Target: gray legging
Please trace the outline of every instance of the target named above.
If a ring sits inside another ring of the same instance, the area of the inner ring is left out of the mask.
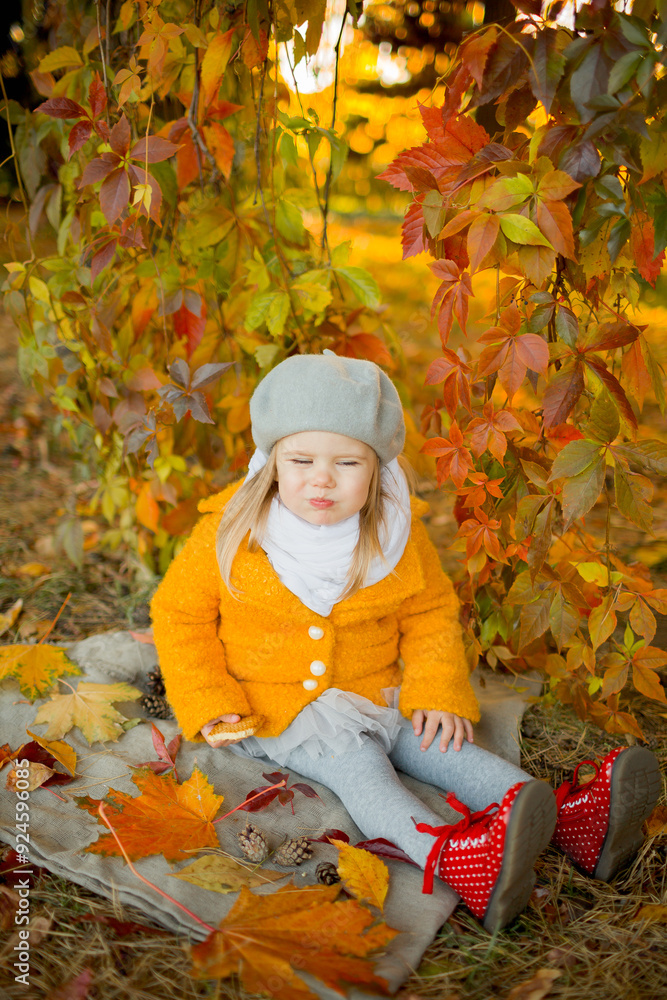
[[[397,776],[396,769],[452,793],[473,811],[482,810],[492,802],[500,802],[506,791],[514,784],[531,780],[531,776],[514,765],[466,740],[460,751],[454,751],[452,741],[446,753],[440,752],[437,738],[425,752],[420,751],[421,737],[416,737],[409,722],[405,721],[389,755],[370,737],[360,749],[339,755],[325,754],[313,760],[302,748],[294,749],[284,767],[321,782],[335,792],[364,836],[369,839],[382,837],[395,843],[423,868],[434,841],[430,835],[416,831],[411,818],[435,826],[442,826],[444,821],[404,786]]]

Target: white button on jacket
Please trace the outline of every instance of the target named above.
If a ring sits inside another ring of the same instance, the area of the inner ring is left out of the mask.
[[[303,681],[303,687],[307,690],[314,690],[317,686],[318,682],[313,679],[307,679]]]
[[[324,630],[320,627],[316,626],[310,626],[308,630],[309,637],[314,640],[318,640],[323,638],[324,634]]]
[[[326,666],[323,661],[318,660],[314,660],[310,665],[310,671],[313,675],[318,676],[323,675],[326,671]]]

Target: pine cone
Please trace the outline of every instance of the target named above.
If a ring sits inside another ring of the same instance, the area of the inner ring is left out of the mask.
[[[261,863],[267,858],[269,851],[267,843],[263,835],[256,826],[247,821],[245,829],[237,834],[241,851],[247,858],[256,863]]]
[[[164,697],[166,692],[163,678],[159,666],[157,666],[154,670],[149,672],[146,686],[148,690],[149,694]]]
[[[322,862],[317,865],[316,872],[317,881],[325,885],[332,885],[340,882],[341,878],[335,864],[328,862]]]
[[[141,706],[145,710],[149,717],[167,720],[174,718],[173,712],[168,702],[164,696],[150,694],[143,696],[140,702]]]
[[[289,839],[282,843],[274,854],[272,859],[276,864],[287,867],[300,864],[311,857],[313,852],[306,837],[302,836],[295,839]]]

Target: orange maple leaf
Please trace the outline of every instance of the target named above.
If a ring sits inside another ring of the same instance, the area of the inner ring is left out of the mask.
[[[268,896],[256,896],[243,886],[236,903],[218,929],[203,942],[192,949],[193,975],[205,979],[226,977],[234,973],[239,974],[247,991],[267,994],[276,1000],[316,1000],[316,996],[294,970],[304,971],[315,976],[338,993],[349,985],[372,986],[386,993],[386,982],[374,974],[369,954],[386,945],[398,932],[383,923],[375,924],[371,913],[354,900],[335,901],[341,886],[314,886],[298,889],[291,883]]]
[[[106,802],[108,813],[130,859],[134,860],[160,853],[169,861],[183,860],[188,850],[220,846],[213,819],[223,800],[223,796],[216,795],[206,776],[196,766],[190,778],[180,785],[172,775],[158,776],[148,769],[141,769],[131,776],[141,793],[137,798],[110,788]],[[85,849],[89,852],[111,857],[122,854],[112,834],[106,834]],[[78,806],[98,818],[99,800],[87,796],[76,799]]]

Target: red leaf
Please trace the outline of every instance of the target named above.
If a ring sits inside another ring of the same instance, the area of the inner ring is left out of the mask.
[[[640,329],[622,320],[612,323],[603,324],[599,329],[593,341],[585,347],[586,352],[592,351],[613,349],[633,343],[640,336]]]
[[[402,233],[401,237],[403,249],[403,260],[425,251],[427,247],[424,241],[424,223],[422,205],[416,201],[411,204],[406,213],[404,221],[402,225]]]
[[[654,258],[654,225],[652,219],[641,213],[636,213],[632,219],[631,240],[631,251],[641,276],[654,287],[657,278],[661,271],[665,258],[664,250]]]
[[[218,167],[225,178],[230,177],[235,151],[235,147],[233,138],[226,128],[217,122],[202,127],[207,146],[213,156]]]
[[[258,796],[245,804],[243,804],[238,808],[242,811],[254,812],[259,811],[267,807],[278,795],[281,789],[271,788],[265,790],[260,786],[247,793],[246,800],[250,799],[254,796]]]
[[[102,113],[106,107],[107,103],[107,98],[106,93],[98,72],[97,71],[94,75],[89,88],[89,100],[93,118],[98,118]]]
[[[79,183],[80,188],[89,184],[95,183],[107,177],[118,165],[120,161],[118,155],[111,153],[104,153],[101,157],[95,159],[87,163]]]
[[[580,362],[576,361],[566,365],[552,377],[545,391],[543,406],[543,416],[545,429],[564,423],[584,390],[583,368]]]
[[[383,838],[375,838],[371,840],[360,841],[353,846],[365,850],[374,855],[392,860],[398,860],[419,867],[419,865],[414,861],[401,849],[391,842]],[[345,841],[349,843],[349,838]]]
[[[200,299],[201,315],[197,315],[189,310],[184,301],[180,308],[173,314],[175,332],[178,338],[185,338],[188,359],[202,339],[206,323],[206,310],[205,303]]]
[[[199,160],[190,131],[183,134],[176,160],[177,164],[177,182],[179,190],[183,189],[193,180],[199,176]]]
[[[112,224],[117,220],[129,202],[130,192],[130,183],[126,171],[122,169],[116,169],[106,178],[100,190],[100,207],[108,223]]]
[[[317,843],[328,843],[332,840],[340,840],[346,843],[349,843],[349,835],[342,831],[334,828],[328,828],[319,838],[308,838],[310,842]]]
[[[320,798],[319,796],[311,786],[305,783],[300,782],[292,784],[291,789],[299,791],[307,797],[312,798]]]
[[[104,120],[99,120],[94,123],[94,127],[97,134],[106,142],[108,142],[110,137],[110,130],[108,124]]]
[[[111,130],[109,139],[112,150],[120,156],[125,156],[129,149],[131,137],[130,125],[125,114],[123,114],[120,120],[115,124]]]
[[[143,162],[153,163],[165,160],[177,153],[179,147],[168,140],[156,135],[151,135],[141,137],[132,148],[129,155],[133,159]]]
[[[68,139],[69,149],[69,158],[75,152],[81,149],[91,135],[92,128],[92,124],[90,120],[86,119],[78,122],[74,125],[70,131]]]
[[[74,977],[68,980],[56,989],[49,993],[47,1000],[85,1000],[88,996],[88,991],[92,984],[93,972],[90,968],[87,968]],[[88,914],[87,917],[95,919],[92,914]]]
[[[111,263],[115,256],[117,241],[113,239],[101,247],[93,256],[91,263],[91,280],[94,282],[96,278],[101,272],[106,267]]]
[[[572,217],[569,210],[563,201],[537,201],[537,223],[542,233],[549,241],[557,253],[574,260],[575,256]]]
[[[48,100],[40,105],[35,109],[35,113],[44,113],[52,117],[63,119],[74,118],[89,118],[87,111],[75,101],[64,97],[56,97]]]
[[[470,269],[471,273],[475,272],[480,266],[482,262],[495,243],[500,227],[500,221],[498,216],[494,214],[482,213],[471,225],[468,233],[467,246],[470,261]]]
[[[375,334],[358,333],[345,336],[334,343],[331,348],[337,354],[343,356],[370,360],[378,364],[392,366],[393,360],[386,346]]]
[[[478,88],[482,91],[484,71],[490,51],[496,43],[497,31],[495,27],[490,26],[480,34],[476,33],[461,45],[458,54],[461,61],[477,84]]]
[[[549,351],[548,346],[544,339],[538,335],[529,333],[515,338],[517,354],[525,365],[531,370],[542,374],[546,373],[549,361]]]

